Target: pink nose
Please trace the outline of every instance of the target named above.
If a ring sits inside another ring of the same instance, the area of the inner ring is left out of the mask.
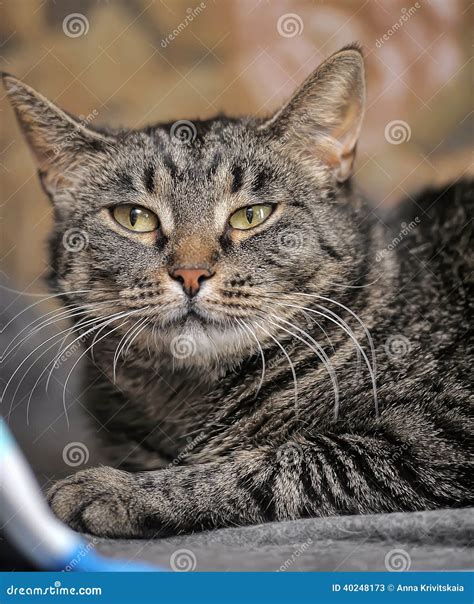
[[[195,296],[198,292],[200,290],[201,284],[204,280],[210,278],[213,274],[206,268],[201,267],[193,268],[180,267],[170,272],[170,276],[174,279],[180,282],[185,292],[191,297]]]

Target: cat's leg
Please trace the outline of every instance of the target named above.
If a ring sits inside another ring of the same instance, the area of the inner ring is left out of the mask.
[[[219,527],[252,524],[267,521],[346,513],[363,513],[422,509],[459,504],[466,496],[467,488],[461,477],[469,475],[462,462],[449,447],[423,444],[415,452],[413,445],[393,444],[384,439],[351,434],[318,436],[313,439],[287,443],[279,448],[236,453],[219,461],[134,474],[106,467],[84,470],[54,486],[49,496],[51,506],[58,516],[76,529],[102,536],[147,537]]]

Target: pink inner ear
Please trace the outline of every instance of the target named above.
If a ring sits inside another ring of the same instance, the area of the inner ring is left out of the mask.
[[[354,150],[340,158],[339,166],[340,167],[336,168],[335,175],[338,182],[343,182],[348,179],[352,172],[353,165],[355,156],[355,146]]]

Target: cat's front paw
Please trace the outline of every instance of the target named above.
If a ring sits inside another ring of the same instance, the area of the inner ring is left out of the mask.
[[[83,470],[55,484],[48,493],[48,501],[55,514],[63,521],[77,531],[92,534],[103,537],[134,537],[141,536],[140,529],[137,525],[137,502],[134,475],[108,466]]]

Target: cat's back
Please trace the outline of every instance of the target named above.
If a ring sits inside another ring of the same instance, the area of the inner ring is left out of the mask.
[[[391,245],[401,265],[401,276],[414,281],[437,282],[440,286],[460,288],[464,291],[472,282],[472,271],[474,267],[473,233],[474,203],[474,180],[464,179],[452,183],[441,188],[429,188],[416,195],[407,197],[388,218],[389,231],[388,236]]]
[[[385,248],[379,254],[381,268],[388,266],[394,271],[388,297],[381,312],[385,316],[378,328],[382,339],[389,333],[401,334],[410,341],[412,348],[418,352],[399,359],[398,371],[404,361],[408,371],[415,375],[433,366],[444,375],[445,383],[449,383],[448,372],[455,374],[458,381],[461,375],[469,370],[474,358],[474,343],[470,335],[474,302],[473,292],[474,272],[473,228],[474,206],[474,182],[467,180],[460,180],[442,188],[429,188],[417,195],[410,196],[398,206],[395,212],[385,216],[386,232]],[[389,262],[383,264],[388,255]]]

